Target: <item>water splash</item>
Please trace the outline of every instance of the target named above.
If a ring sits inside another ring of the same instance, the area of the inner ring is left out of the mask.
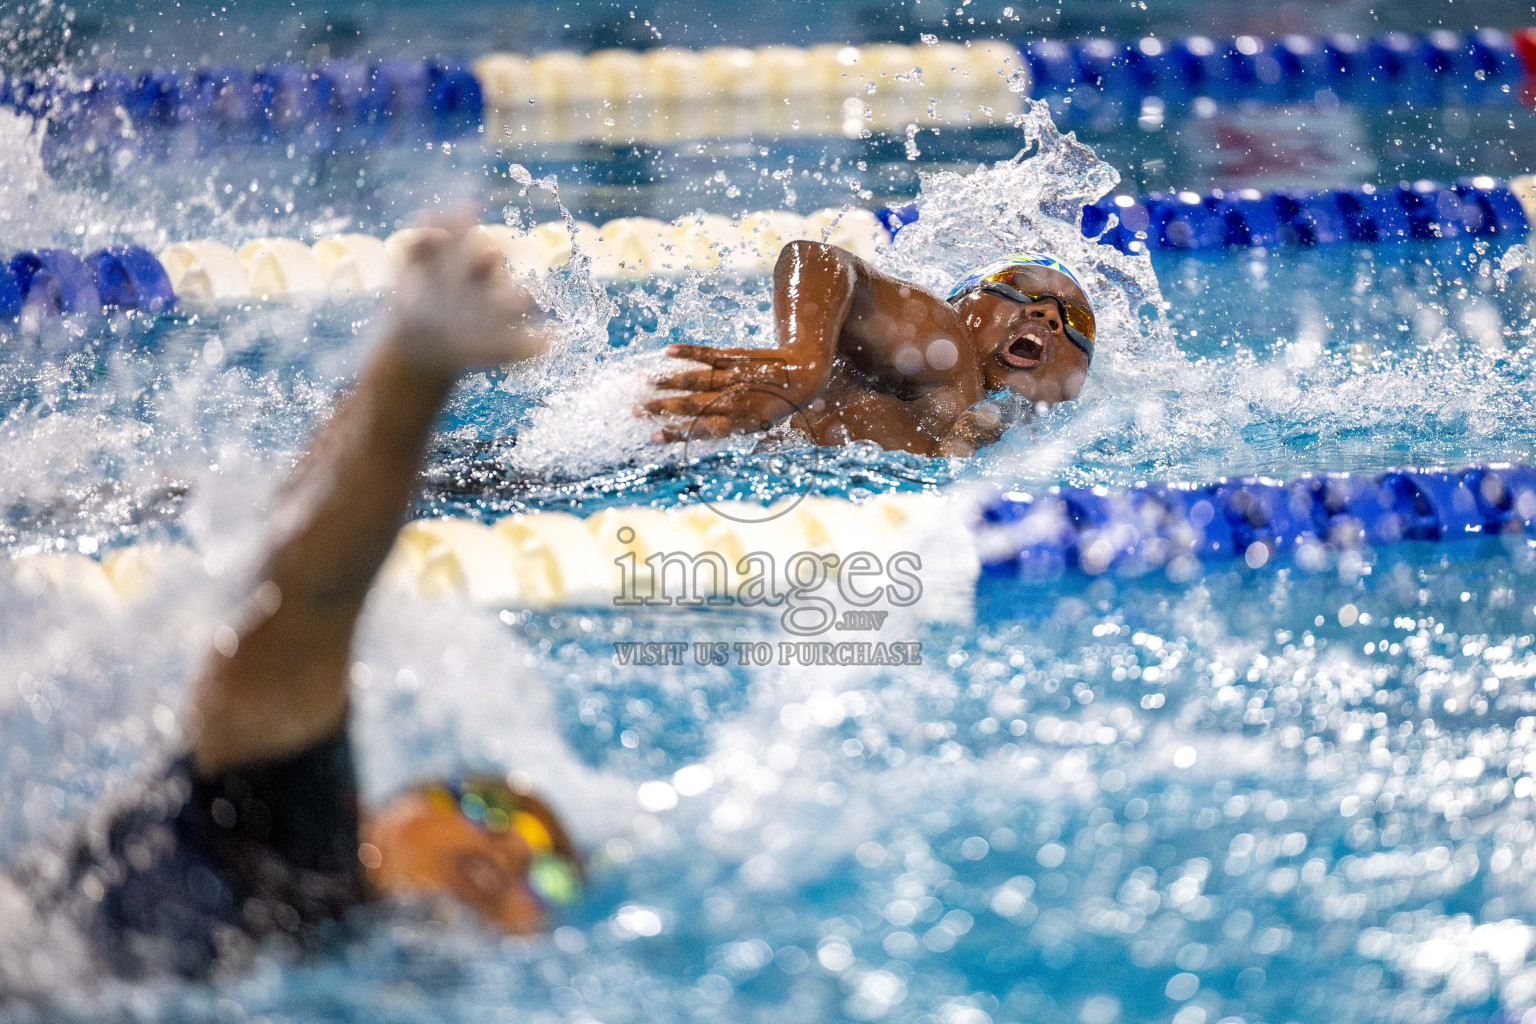
[[[9,248],[60,245],[79,250],[104,244],[117,233],[125,215],[111,211],[85,192],[61,186],[47,167],[43,150],[48,143],[46,123],[6,108],[0,108],[0,151],[6,154],[0,162],[0,233]]]
[[[1044,102],[1025,99],[1025,109],[1015,120],[1026,148],[1014,159],[964,175],[950,171],[922,174],[918,221],[904,228],[878,262],[882,269],[942,293],[969,269],[1014,249],[1042,249],[1053,253],[1076,270],[1096,310],[1098,351],[1109,358],[1166,359],[1177,352],[1164,316],[1165,304],[1148,254],[1129,255],[1081,235],[1080,209],[1109,193],[1120,181],[1118,172],[1070,133],[1063,135],[1056,127]]]
[[[536,394],[547,395],[558,391],[573,377],[589,372],[608,336],[608,325],[619,310],[614,298],[592,274],[590,256],[583,252],[576,238],[577,222],[559,195],[558,181],[552,176],[535,179],[525,167],[513,163],[507,174],[519,187],[518,195],[533,220],[541,202],[553,204],[573,241],[570,259],[542,281],[531,279],[527,283],[548,315],[552,341],[548,354],[518,369],[518,375],[532,383]],[[510,203],[503,212],[508,224],[516,227],[522,220],[518,207]]]
[[[0,235],[9,249],[60,246],[82,252],[130,238],[152,244],[165,240],[154,219],[143,211],[112,201],[105,191],[81,187],[88,176],[107,180],[118,156],[112,144],[132,134],[126,118],[114,112],[97,117],[89,128],[92,138],[84,138],[86,125],[19,113],[8,102],[0,110]],[[56,86],[77,90],[89,84],[89,78],[69,66],[77,46],[76,10],[56,0],[37,0],[26,4],[0,4],[0,73],[16,78],[51,79]]]

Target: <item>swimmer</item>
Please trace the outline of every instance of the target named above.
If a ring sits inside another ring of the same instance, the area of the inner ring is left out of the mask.
[[[462,372],[530,359],[546,346],[539,309],[500,267],[499,255],[473,243],[468,222],[444,221],[410,250],[382,334],[353,391],[341,403],[298,467],[273,518],[271,547],[228,628],[220,629],[189,692],[184,744],[170,764],[95,815],[64,848],[30,850],[0,888],[0,907],[9,937],[0,939],[0,994],[44,996],[67,980],[56,973],[75,961],[36,937],[72,935],[83,978],[100,971],[131,978],[164,973],[201,977],[236,966],[262,942],[304,947],[331,934],[348,909],[382,896],[458,905],[492,928],[520,934],[544,928],[549,909],[576,897],[583,871],[568,835],[543,801],[492,776],[416,784],[368,816],[361,813],[347,728],[352,639],[359,612],[415,494],[423,452],[438,411]]]
[[[685,394],[652,399],[635,412],[668,418],[655,437],[662,442],[763,430],[787,419],[823,446],[863,441],[924,455],[967,456],[998,440],[1008,427],[1034,410],[1076,398],[1086,377],[1094,348],[1095,322],[1091,305],[1074,272],[1046,253],[1012,252],[964,276],[944,298],[881,272],[845,250],[826,244],[795,240],[782,249],[773,277],[773,304],[778,346],[764,349],[672,344],[667,355],[709,367],[674,372],[657,380],[658,387]]]

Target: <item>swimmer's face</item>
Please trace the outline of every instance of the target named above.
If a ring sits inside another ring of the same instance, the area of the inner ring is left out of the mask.
[[[1030,401],[1054,403],[1076,398],[1088,373],[1089,358],[1067,338],[1061,303],[1049,297],[1025,304],[987,291],[975,291],[961,298],[956,307],[977,343],[988,391],[1004,387]]]
[[[525,838],[513,831],[494,833],[475,824],[451,806],[414,789],[394,799],[365,824],[360,856],[374,889],[392,896],[446,898],[474,912],[483,923],[511,934],[527,934],[544,930],[549,925],[545,906],[530,885],[529,872],[534,854]],[[549,821],[555,831],[560,830],[550,814]]]

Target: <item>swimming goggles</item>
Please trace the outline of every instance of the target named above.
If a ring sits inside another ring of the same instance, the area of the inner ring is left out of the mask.
[[[583,875],[572,845],[547,807],[535,797],[519,795],[498,777],[476,775],[453,784],[435,783],[426,787],[426,799],[443,809],[456,811],[477,827],[496,835],[516,834],[527,846],[531,855],[528,873],[528,886],[546,908],[568,906],[580,898],[583,886]]]
[[[1063,330],[1069,340],[1091,360],[1094,350],[1094,343],[1091,337],[1085,334],[1072,323],[1073,315],[1077,310],[1075,306],[1070,306],[1059,296],[1049,292],[1030,294],[1015,288],[1005,282],[988,280],[975,285],[972,290],[988,291],[1022,304],[1028,304],[1047,299],[1055,301],[1061,310],[1064,324]]]
[[[1055,300],[1061,309],[1066,337],[1091,360],[1093,355],[1096,326],[1094,314],[1081,297],[1084,291],[1069,267],[1046,254],[1019,252],[977,269],[958,281],[947,297],[951,303],[971,291],[988,291],[1024,305],[1046,299]],[[1078,294],[1064,297],[1061,292],[1074,289]]]

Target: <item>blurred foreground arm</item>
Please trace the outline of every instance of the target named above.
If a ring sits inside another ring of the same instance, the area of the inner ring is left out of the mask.
[[[380,342],[352,390],[316,439],[284,493],[272,522],[271,550],[229,629],[221,629],[191,692],[189,735],[195,769],[201,776],[289,754],[335,736],[345,723],[352,634],[363,602],[407,512],[430,429],[453,384],[463,371],[527,359],[544,351],[538,307],[501,267],[500,256],[466,237],[467,223],[451,222],[421,240],[407,257]]]

